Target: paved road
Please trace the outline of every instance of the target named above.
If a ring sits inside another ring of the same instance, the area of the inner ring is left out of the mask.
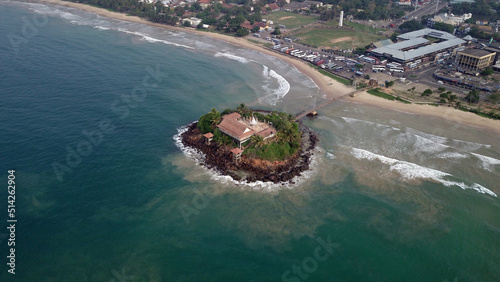
[[[436,8],[437,0],[431,0],[429,4],[422,6],[424,7],[418,8],[415,12],[415,10],[407,14],[408,18],[406,19],[410,19],[413,15],[413,19],[419,20],[423,15],[432,14],[436,12]],[[438,11],[444,7],[448,5],[448,3],[444,0],[439,0],[439,4],[437,10]],[[411,1],[414,2],[413,0]]]
[[[431,87],[443,87],[454,92],[458,94],[464,94],[464,91],[468,93],[470,90],[458,86],[447,84],[438,84],[436,79],[434,79],[433,74],[435,71],[441,69],[442,65],[437,65],[435,66],[427,67],[422,70],[418,70],[410,71],[405,72],[405,77],[412,81],[418,80],[418,83],[427,85]],[[415,75],[417,78],[410,78],[410,75]]]

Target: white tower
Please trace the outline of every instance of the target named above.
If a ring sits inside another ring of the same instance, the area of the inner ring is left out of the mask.
[[[342,11],[340,12],[339,23],[339,27],[342,27],[343,25],[343,19],[344,11]]]

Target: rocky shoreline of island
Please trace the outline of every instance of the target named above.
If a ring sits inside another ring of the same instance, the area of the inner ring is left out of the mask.
[[[319,139],[317,134],[302,124],[298,124],[301,134],[301,147],[299,151],[291,157],[282,161],[269,161],[242,155],[240,160],[236,161],[231,152],[232,147],[226,145],[222,145],[215,142],[207,143],[201,132],[197,127],[197,121],[188,126],[186,131],[181,134],[180,138],[183,145],[195,149],[203,154],[204,158],[201,164],[207,168],[212,169],[223,175],[229,176],[234,180],[249,183],[260,181],[264,182],[279,183],[285,184],[286,183],[295,184],[294,178],[300,176],[304,172],[310,169],[313,152]]]

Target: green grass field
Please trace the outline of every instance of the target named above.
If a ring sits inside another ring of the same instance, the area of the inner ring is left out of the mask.
[[[344,30],[312,30],[302,33],[299,32],[294,34],[294,36],[298,37],[301,43],[304,43],[316,47],[328,47],[332,48],[337,47],[343,49],[352,48],[363,47],[373,42],[379,41],[385,39],[385,36],[377,35],[365,32]]]
[[[356,31],[360,31],[368,33],[377,34],[381,31],[381,32],[385,32],[387,30],[380,28],[374,28],[370,26],[357,23],[348,21],[344,22],[345,27],[346,26],[353,27]],[[337,25],[339,24],[335,21],[334,20],[335,25]]]
[[[294,35],[300,39],[300,42],[316,47],[326,47],[333,48],[337,47],[343,49],[362,47],[374,42],[386,39],[385,35],[379,34],[379,31],[383,31],[385,30],[351,22],[348,22],[344,24],[354,28],[354,30],[312,30],[304,32],[297,31]],[[337,26],[339,22],[331,20],[325,23],[330,26]]]
[[[314,22],[318,21],[318,17],[314,16],[307,16],[285,11],[276,11],[278,12],[273,12],[263,16],[264,19],[272,20],[274,22],[273,25],[277,25],[280,24],[285,25],[287,29],[292,29]]]

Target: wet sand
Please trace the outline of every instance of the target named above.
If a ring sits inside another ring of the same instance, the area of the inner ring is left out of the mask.
[[[97,14],[101,16],[126,21],[144,24],[174,31],[188,32],[194,34],[202,36],[206,36],[227,42],[273,56],[283,60],[291,64],[314,81],[327,98],[331,98],[338,97],[353,91],[352,87],[346,86],[332,79],[321,74],[305,62],[296,58],[273,52],[258,45],[252,43],[242,38],[238,38],[211,32],[199,31],[193,28],[175,27],[161,24],[153,23],[135,16],[131,16],[116,12],[109,11],[105,9],[83,4],[63,1],[61,0],[41,0],[37,1],[26,1],[29,2],[46,3],[76,8]],[[469,112],[465,112],[448,107],[437,107],[426,105],[421,105],[405,104],[400,102],[383,99],[364,92],[358,94],[355,98],[348,97],[343,99],[345,100],[413,114],[433,116],[471,126],[479,127],[483,129],[500,133],[500,121],[484,118]]]

